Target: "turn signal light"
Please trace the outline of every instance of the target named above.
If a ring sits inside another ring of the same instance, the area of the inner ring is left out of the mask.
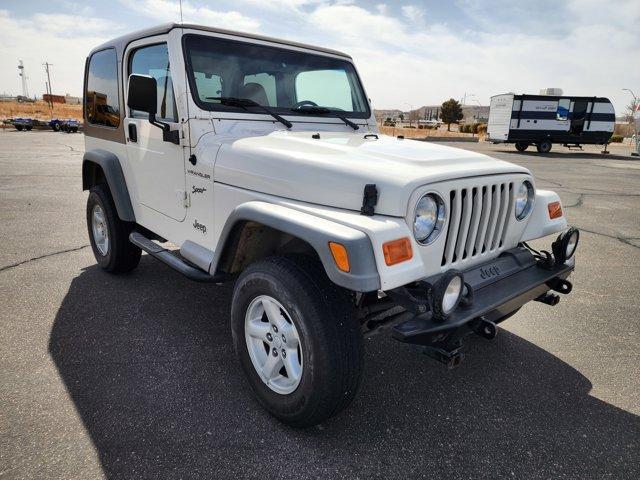
[[[383,251],[386,265],[391,266],[410,259],[413,257],[411,243],[408,237],[404,237],[399,239],[384,243],[383,246]]]
[[[562,207],[560,202],[556,201],[548,204],[548,209],[549,217],[550,219],[554,219],[562,217],[563,215]]]
[[[347,250],[342,244],[334,242],[329,242],[329,246],[333,257],[337,267],[340,270],[348,273],[350,270],[350,265]]]

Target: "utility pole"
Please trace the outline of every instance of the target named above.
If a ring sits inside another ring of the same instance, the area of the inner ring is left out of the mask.
[[[22,60],[19,60],[18,68],[19,70],[19,76],[21,77],[22,87],[22,93],[24,97],[29,97],[28,91],[27,78],[28,78],[25,71],[24,65]]]
[[[50,66],[54,66],[46,61],[42,64],[45,68],[47,75],[48,83],[47,81],[49,98],[50,108],[53,109],[52,89],[51,85],[50,74]]]

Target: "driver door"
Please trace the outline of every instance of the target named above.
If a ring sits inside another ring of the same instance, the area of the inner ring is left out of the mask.
[[[147,113],[127,108],[125,120],[126,145],[130,168],[135,179],[139,202],[145,206],[177,221],[183,221],[186,215],[185,196],[185,176],[183,154],[183,148],[179,145],[163,140],[163,131],[149,122]],[[124,58],[128,61],[125,70],[127,80],[131,74],[150,75],[157,80],[157,105],[156,120],[170,124],[172,130],[180,130],[171,74],[167,42],[157,43],[132,47]]]

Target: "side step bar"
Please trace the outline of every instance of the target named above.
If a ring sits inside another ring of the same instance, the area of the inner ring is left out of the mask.
[[[168,250],[139,233],[134,231],[130,233],[129,238],[130,242],[137,246],[149,254],[190,279],[198,282],[211,283],[220,283],[226,280],[226,275],[219,275],[213,276],[206,272],[185,262],[185,261],[174,255]]]

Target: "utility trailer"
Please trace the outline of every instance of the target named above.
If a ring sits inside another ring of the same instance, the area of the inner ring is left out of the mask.
[[[558,143],[570,148],[580,148],[585,144],[596,144],[607,145],[614,131],[615,113],[612,103],[606,98],[598,97],[583,97],[560,95],[518,95],[511,93],[491,96],[489,119],[487,130],[487,141],[494,143],[514,143],[517,151],[524,151],[531,145],[535,145],[540,153],[550,152],[553,143]]]

